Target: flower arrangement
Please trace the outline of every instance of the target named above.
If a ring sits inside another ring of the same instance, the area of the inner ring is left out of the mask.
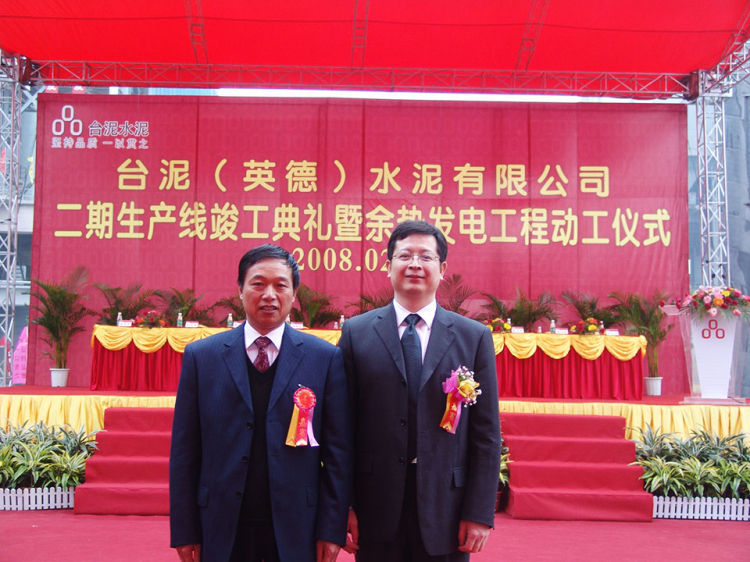
[[[496,318],[492,320],[486,325],[492,330],[503,333],[507,333],[511,332],[512,325],[510,319],[504,320],[500,318]]]
[[[600,327],[599,323],[594,317],[590,317],[583,320],[581,320],[571,325],[568,331],[572,334],[587,335],[596,335],[600,334]]]
[[[148,310],[144,316],[137,316],[135,319],[135,325],[141,327],[147,328],[162,327],[167,327],[168,323],[165,319],[163,314],[155,310]]]
[[[738,290],[731,287],[720,287],[702,286],[681,300],[675,300],[675,304],[682,313],[688,314],[697,319],[702,319],[707,316],[714,317],[721,315],[728,318],[735,317],[740,317],[747,320],[750,316],[750,296],[744,295]]]
[[[474,380],[474,372],[461,364],[456,370],[452,370],[450,376],[442,383],[443,389],[447,396],[445,413],[441,421],[440,426],[451,434],[455,434],[461,415],[461,406],[468,407],[476,404],[478,398],[483,392],[477,388],[481,385]]]

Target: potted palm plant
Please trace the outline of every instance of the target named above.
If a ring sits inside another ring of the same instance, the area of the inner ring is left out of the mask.
[[[291,308],[291,320],[295,322],[303,322],[306,327],[311,328],[322,328],[338,320],[343,313],[343,311],[332,306],[331,300],[332,296],[325,293],[316,291],[303,284],[300,284],[296,294],[296,304],[299,306]]]
[[[194,289],[190,288],[182,290],[171,287],[169,291],[155,291],[156,295],[163,299],[165,305],[164,316],[168,325],[176,326],[178,315],[181,314],[185,320],[195,321],[204,326],[215,326],[215,321],[212,315],[213,307],[217,305],[206,307],[198,303],[204,295],[196,295]]]
[[[488,293],[481,293],[490,300],[490,303],[482,305],[485,311],[484,316],[485,321],[494,325],[494,319],[503,320],[509,318],[511,326],[523,326],[525,331],[530,332],[535,324],[547,318],[556,320],[560,319],[555,310],[557,303],[550,292],[541,293],[535,300],[530,299],[520,288],[516,287],[516,300],[507,305],[499,299]]]
[[[609,294],[608,296],[616,301],[611,309],[615,315],[616,322],[625,326],[629,333],[645,336],[647,346],[646,352],[649,374],[646,380],[646,395],[661,395],[661,382],[663,378],[659,376],[658,363],[660,346],[666,339],[674,324],[666,325],[667,316],[661,309],[660,305],[668,299],[668,295],[656,289],[651,297],[645,297],[637,293],[626,293],[618,291]]]
[[[367,294],[360,294],[359,299],[353,302],[346,303],[346,307],[354,307],[354,311],[350,313],[350,317],[362,314],[369,311],[388,305],[392,302],[394,295],[392,286],[387,286],[389,287],[383,288],[373,295]]]
[[[44,352],[54,360],[54,365],[51,369],[51,386],[66,386],[68,373],[68,353],[71,340],[77,334],[85,329],[82,324],[84,317],[97,314],[82,303],[89,298],[83,294],[88,282],[88,270],[83,266],[78,266],[59,282],[43,282],[36,279],[32,280],[33,287],[30,294],[37,301],[32,307],[39,315],[31,321],[43,328],[44,334],[41,339],[50,346],[52,353]]]
[[[615,323],[615,317],[612,311],[606,306],[600,306],[600,301],[599,297],[595,295],[572,290],[562,291],[560,297],[567,302],[574,311],[578,319],[584,321],[590,318],[594,318],[598,322],[602,323],[606,329]]]
[[[119,287],[113,287],[105,283],[91,283],[100,290],[108,305],[99,312],[99,323],[104,325],[117,326],[118,313],[121,314],[123,319],[134,319],[141,310],[153,307],[156,294],[155,290],[142,290],[142,285],[139,283],[132,284],[125,288]]]
[[[464,284],[460,274],[454,274],[446,277],[440,284],[437,291],[437,299],[440,306],[447,310],[455,312],[465,317],[474,318],[467,309],[463,307],[464,303],[473,295],[478,291]]]

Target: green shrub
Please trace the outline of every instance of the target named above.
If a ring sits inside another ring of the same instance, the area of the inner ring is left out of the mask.
[[[67,487],[80,485],[85,480],[85,462],[93,454],[97,447],[95,436],[98,430],[87,434],[84,427],[77,431],[67,424],[60,427],[48,427],[43,421],[27,427],[28,421],[23,424],[15,426],[11,424],[6,428],[0,426],[0,488],[55,487]]]
[[[641,435],[636,441],[636,460],[633,464],[643,467],[644,489],[654,495],[688,497],[709,497],[750,499],[750,461],[746,435],[742,433],[723,437],[704,431],[692,431],[689,438],[681,439],[670,433],[662,433],[649,425],[646,429],[632,428]]]

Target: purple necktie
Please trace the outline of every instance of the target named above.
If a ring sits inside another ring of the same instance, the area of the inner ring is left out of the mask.
[[[264,336],[260,336],[254,342],[258,349],[258,353],[254,363],[255,368],[264,373],[270,366],[269,359],[265,348],[271,343],[270,339]]]

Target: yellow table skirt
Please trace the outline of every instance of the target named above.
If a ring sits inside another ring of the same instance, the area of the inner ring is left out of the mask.
[[[516,358],[527,359],[540,350],[553,359],[560,359],[569,354],[571,349],[586,360],[596,360],[606,348],[617,360],[626,361],[632,359],[639,351],[644,355],[646,348],[646,341],[643,336],[629,337],[590,335],[585,336],[527,333],[523,334],[493,333],[493,341],[496,355],[501,353],[505,347]],[[129,328],[100,325],[95,325],[92,333],[91,344],[93,348],[95,338],[105,348],[112,351],[124,349],[132,342],[143,353],[153,353],[168,343],[176,351],[182,353],[186,345],[192,342],[226,330],[229,328]],[[340,337],[340,330],[306,330],[304,331],[321,338],[335,345]]]
[[[739,406],[687,405],[654,405],[629,403],[543,402],[499,400],[500,412],[622,416],[626,419],[626,426],[644,428],[649,424],[666,432],[673,432],[682,437],[688,436],[691,430],[706,430],[725,436],[743,431],[750,434],[750,408]],[[103,428],[104,410],[109,407],[149,407],[174,408],[175,396],[61,395],[26,395],[0,394],[0,424],[5,425],[6,418],[14,425],[28,420],[32,423],[43,421],[48,425],[61,425],[68,423],[77,429],[83,426],[89,431]],[[633,437],[633,431],[627,431],[627,437]]]
[[[656,430],[660,428],[662,433],[674,433],[681,438],[689,437],[692,430],[700,431],[704,429],[723,437],[741,432],[750,433],[750,406],[682,405],[651,405],[647,404],[608,402],[604,403],[588,402],[541,402],[501,400],[499,404],[501,412],[518,413],[580,415],[619,416],[626,418],[626,426],[645,429],[649,425]],[[629,429],[626,433],[627,438],[634,438],[636,433]]]
[[[28,395],[0,394],[0,425],[6,426],[6,418],[14,425],[23,424],[27,419],[31,424],[42,421],[49,426],[58,426],[68,423],[76,430],[85,427],[88,432],[104,428],[104,409],[111,407],[152,408],[174,408],[175,396],[152,396],[82,395]]]

